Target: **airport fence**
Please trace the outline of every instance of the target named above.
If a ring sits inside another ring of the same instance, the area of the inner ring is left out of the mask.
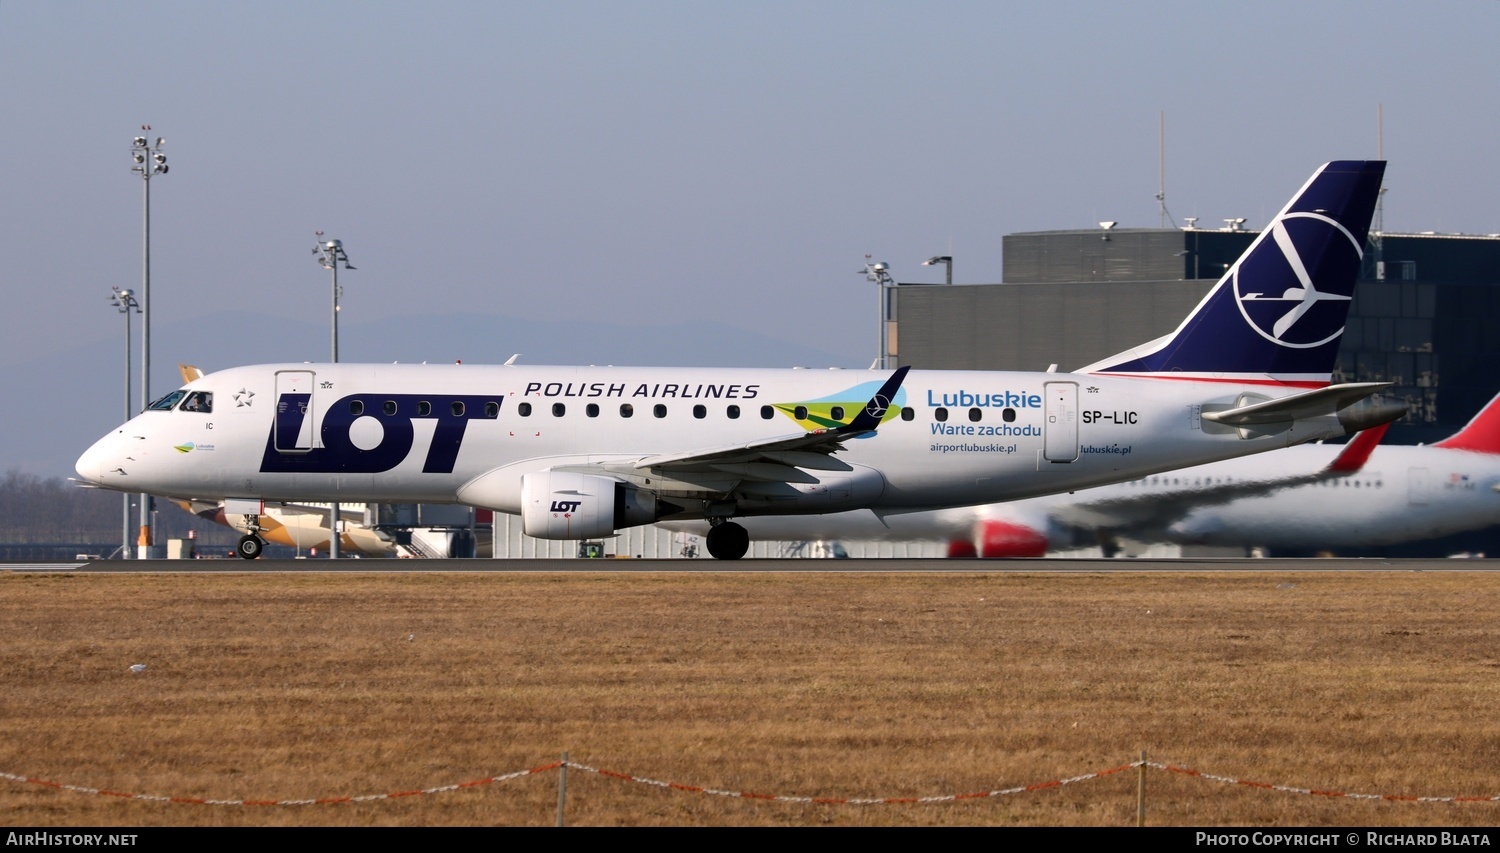
[[[166,804],[249,807],[317,806],[388,801],[475,789],[554,771],[559,775],[555,826],[566,825],[568,771],[576,771],[660,791],[765,802],[826,806],[938,805],[967,801],[998,798],[1055,789],[1136,771],[1135,826],[1147,826],[1147,771],[1156,771],[1214,783],[1274,793],[1323,798],[1426,804],[1500,803],[1500,795],[1419,796],[1400,794],[1360,793],[1251,780],[1149,759],[1143,750],[1138,760],[1081,774],[998,789],[919,796],[806,796],[725,789],[665,780],[601,768],[570,760],[566,752],[559,760],[530,768],[463,782],[418,789],[360,795],[291,799],[224,799],[123,792],[9,773],[0,771],[0,779],[76,793]]]

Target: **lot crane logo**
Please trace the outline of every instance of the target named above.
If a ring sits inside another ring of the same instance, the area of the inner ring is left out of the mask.
[[[1362,258],[1362,245],[1339,222],[1319,212],[1291,213],[1279,218],[1253,249],[1234,269],[1235,295],[1243,318],[1263,337],[1280,346],[1299,349],[1318,347],[1335,339],[1343,332],[1349,302]],[[1336,282],[1349,292],[1339,292],[1339,288],[1319,289],[1317,281]],[[1253,282],[1259,290],[1246,293],[1241,284]]]
[[[816,400],[774,404],[774,408],[790,418],[805,430],[832,429],[849,424],[858,413],[866,412],[881,424],[898,416],[906,400],[905,388],[899,388],[890,400],[880,394],[883,382],[869,381]]]

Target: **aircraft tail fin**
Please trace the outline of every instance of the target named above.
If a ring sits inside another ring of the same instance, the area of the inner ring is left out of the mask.
[[[1500,395],[1497,395],[1456,434],[1433,444],[1433,446],[1481,453],[1500,454]]]
[[[1362,262],[1364,248],[1385,167],[1385,161],[1336,161],[1325,164],[1315,173],[1173,333],[1088,366],[1075,372],[1316,387],[1328,384]]]

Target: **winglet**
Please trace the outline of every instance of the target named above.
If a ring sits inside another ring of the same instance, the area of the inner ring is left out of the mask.
[[[1460,431],[1449,437],[1437,442],[1433,446],[1481,453],[1500,454],[1500,395],[1497,395]]]
[[[1389,422],[1359,432],[1345,446],[1335,459],[1325,468],[1325,473],[1333,475],[1347,475],[1357,473],[1367,462],[1373,450],[1383,438],[1390,426]]]
[[[860,413],[848,424],[838,428],[837,432],[841,434],[859,433],[871,431],[877,428],[884,417],[911,366],[903,366],[898,368],[871,398]]]

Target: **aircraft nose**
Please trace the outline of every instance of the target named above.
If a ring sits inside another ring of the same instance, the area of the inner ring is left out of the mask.
[[[113,433],[100,439],[81,455],[75,465],[75,469],[80,478],[84,481],[98,485],[103,485],[105,468],[112,456],[111,450]]]

